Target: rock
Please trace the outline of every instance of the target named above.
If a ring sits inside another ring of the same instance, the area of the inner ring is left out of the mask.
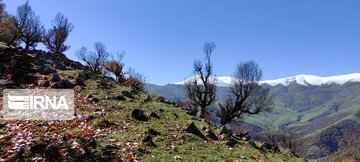
[[[56,72],[56,70],[53,66],[49,64],[45,64],[41,69],[40,73],[45,74],[43,75],[48,75]]]
[[[233,147],[240,142],[238,142],[238,141],[233,138],[232,139],[231,137],[227,139],[226,144],[231,147]]]
[[[30,147],[30,150],[31,154],[43,154],[45,151],[46,145],[44,144],[33,143]]]
[[[90,147],[94,149],[97,147],[97,143],[94,137],[86,137],[80,136],[79,139],[81,144],[84,148],[88,148]]]
[[[86,97],[88,102],[91,103],[98,103],[100,100],[97,98],[90,96],[88,97]]]
[[[234,137],[240,140],[246,141],[250,140],[249,132],[244,130],[242,131],[241,131],[237,133],[233,136],[236,136]]]
[[[94,119],[94,116],[92,115],[90,115],[84,120],[89,121]]]
[[[63,83],[63,88],[70,89],[74,88],[74,85],[68,80],[64,80]]]
[[[144,100],[143,102],[145,103],[153,101],[152,100],[152,99],[150,95],[148,95]]]
[[[218,138],[214,132],[212,130],[208,129],[207,128],[205,135],[205,137],[209,138],[213,140],[218,140]]]
[[[23,82],[26,83],[32,83],[37,82],[38,78],[35,74],[30,74],[32,73],[28,74],[27,74],[23,76]]]
[[[221,128],[220,135],[221,133],[221,138],[226,140],[226,144],[230,146],[230,147],[234,147],[235,145],[239,143],[239,142],[235,137],[234,139],[233,132],[232,130],[227,128],[226,126],[222,126]]]
[[[153,112],[149,115],[154,118],[160,119],[160,117],[157,113]]]
[[[200,129],[203,131],[206,131],[208,129],[204,126],[202,124]]]
[[[63,63],[58,63],[58,65],[57,63],[55,67],[60,70],[66,70],[66,65]]]
[[[131,89],[130,92],[130,93],[135,95],[140,93],[139,92],[139,91],[135,89]]]
[[[61,81],[60,82],[56,82],[51,85],[51,88],[58,89],[59,89],[63,88],[63,85]]]
[[[83,71],[79,73],[78,76],[78,77],[83,79],[86,80],[92,78],[93,75],[89,72],[85,71]]]
[[[221,135],[232,136],[233,135],[233,131],[232,130],[227,128],[226,126],[222,126],[221,129],[220,133]]]
[[[182,157],[178,155],[175,155],[174,158],[176,160],[182,160]]]
[[[79,77],[77,77],[76,82],[77,85],[81,86],[85,86],[85,80],[83,78]]]
[[[207,139],[203,134],[196,126],[191,120],[186,127],[185,131],[189,133],[191,133],[205,140],[207,140]]]
[[[44,154],[46,158],[50,161],[60,161],[61,155],[59,151],[61,150],[56,146],[52,145],[48,145],[45,150],[45,153]]]
[[[102,127],[102,128],[106,128],[116,125],[114,123],[109,121],[105,119],[101,121],[98,125]]]
[[[141,141],[144,142],[148,142],[152,140],[152,137],[148,135],[149,136],[147,136]]]
[[[116,97],[116,100],[123,101],[127,100],[126,99],[124,96],[120,95]]]
[[[152,147],[156,147],[156,145],[153,141],[151,136],[149,135],[148,135],[141,141],[147,143],[147,145]]]
[[[89,146],[93,148],[94,150],[97,146],[97,143],[95,139],[92,137],[91,138],[87,140],[86,146]]]
[[[149,128],[147,132],[147,134],[155,136],[161,135],[159,132],[151,128]]]
[[[70,67],[74,68],[75,69],[83,69],[84,66],[79,62],[73,61],[70,63]]]
[[[89,79],[90,78],[89,74],[83,71],[79,73],[76,80],[77,85],[84,86],[85,86],[85,80]]]
[[[165,98],[161,96],[155,96],[154,99],[155,101],[163,103],[165,102]]]
[[[122,95],[131,99],[134,99],[134,97],[130,92],[126,91],[122,91]]]
[[[142,90],[142,88],[136,85],[139,85],[135,83],[132,83],[131,86],[132,90],[134,90],[138,91],[138,92]]]
[[[61,81],[61,80],[60,76],[56,73],[55,72],[52,76],[51,82],[52,81],[53,82],[57,82]]]
[[[144,114],[144,111],[139,109],[134,109],[132,112],[131,116],[136,119],[142,121],[148,121],[149,120],[148,117],[147,118]]]
[[[102,154],[106,156],[112,155],[116,153],[118,149],[117,147],[109,145],[106,146],[106,147],[102,149]]]
[[[56,82],[51,85],[51,88],[58,89],[62,89],[62,88],[66,89],[70,89],[74,88],[74,85],[68,80],[61,80],[63,81]]]
[[[40,87],[49,87],[51,85],[49,81],[47,80],[38,80],[37,85]]]
[[[147,148],[139,147],[137,149],[137,155],[139,156],[143,156],[150,153],[150,152],[145,149]]]
[[[264,151],[265,152],[269,152],[267,151],[274,152],[278,152],[279,151],[279,147],[275,145],[268,143],[264,142],[266,143],[264,143],[260,146],[260,150]]]
[[[4,123],[0,123],[0,129],[5,127],[7,125]]]
[[[104,78],[101,78],[100,82],[100,86],[103,88],[108,89],[110,88],[110,86],[106,81]]]

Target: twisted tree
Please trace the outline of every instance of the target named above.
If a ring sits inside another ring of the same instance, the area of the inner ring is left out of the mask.
[[[92,72],[97,73],[101,73],[102,71],[102,66],[109,56],[109,54],[106,50],[106,48],[104,44],[100,42],[97,42],[94,44],[95,52],[89,51],[88,50],[86,47],[83,47],[75,52],[76,55],[80,60],[85,62]]]
[[[44,43],[47,48],[52,52],[55,53],[61,53],[69,49],[70,47],[71,46],[67,45],[64,44],[66,40],[69,35],[69,33],[73,30],[74,26],[74,25],[68,22],[68,18],[67,18],[63,15],[60,13],[58,13],[53,21],[53,27],[47,31],[44,35]]]
[[[26,3],[22,5],[17,8],[17,14],[15,18],[14,23],[15,27],[18,31],[16,37],[18,37],[25,45],[25,49],[27,50],[31,47],[36,47],[37,43],[42,41],[42,36],[44,32],[44,28],[41,24],[40,18],[39,17],[35,15],[35,13],[30,6],[28,0]]]
[[[104,62],[103,66],[106,70],[110,72],[115,76],[115,80],[118,82],[121,82],[125,80],[123,69],[124,67],[124,63],[122,61],[124,55],[120,53],[117,53],[116,56],[118,58],[114,59],[112,55],[112,59]]]
[[[213,103],[216,98],[216,88],[215,81],[213,75],[213,68],[211,60],[211,56],[216,46],[215,43],[211,42],[206,42],[204,46],[205,62],[205,63],[199,60],[195,61],[193,66],[194,70],[195,77],[194,77],[187,82],[185,84],[185,88],[188,99],[189,98],[191,106],[195,108],[200,108],[200,118],[205,118],[205,117],[208,113],[208,112],[207,108]]]
[[[249,61],[247,62],[241,63],[237,66],[233,81],[233,85],[231,93],[223,104],[219,104],[220,108],[219,117],[220,115],[222,125],[225,125],[230,122],[236,117],[240,118],[242,116],[246,114],[257,114],[265,110],[269,109],[272,103],[271,98],[269,94],[269,90],[265,88],[258,84],[259,80],[261,80],[262,76],[262,71],[259,67],[257,63],[253,61]]]

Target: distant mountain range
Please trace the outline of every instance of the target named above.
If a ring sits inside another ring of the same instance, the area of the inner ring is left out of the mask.
[[[355,150],[360,150],[360,142],[357,137],[360,137],[360,73],[354,73],[352,74],[326,77],[322,77],[311,75],[301,75],[273,80],[259,81],[262,85],[269,89],[274,99],[273,111],[255,116],[249,116],[239,120],[247,123],[254,128],[249,130],[260,131],[270,128],[275,132],[280,129],[284,129],[289,130],[301,136],[303,148],[302,154],[308,158],[313,159],[323,158],[334,159],[340,156],[357,156],[360,160],[360,154]],[[183,84],[190,79],[196,78],[196,75],[183,81],[162,86],[151,84],[146,85],[147,91],[154,95],[161,95],[170,100],[182,99],[186,98]],[[222,102],[229,93],[230,87],[232,84],[232,77],[216,77],[215,79],[218,86],[217,91],[218,102]],[[217,110],[217,103],[213,105],[215,113]]]
[[[341,85],[348,82],[360,82],[360,73],[354,73],[352,74],[342,75],[326,77],[322,77],[313,75],[306,75],[304,74],[298,75],[291,77],[282,78],[273,80],[267,80],[261,81],[258,83],[262,85],[266,84],[271,86],[282,85],[287,86],[292,83],[296,83],[298,84],[307,86],[308,85],[317,85],[315,86],[334,84],[339,84]],[[219,77],[215,77],[210,80],[214,80],[218,86],[227,87],[232,85],[232,82],[234,78],[230,76],[223,76]],[[175,83],[174,84],[178,85],[182,85],[187,82],[195,79],[199,80],[199,76],[195,75],[183,81]]]

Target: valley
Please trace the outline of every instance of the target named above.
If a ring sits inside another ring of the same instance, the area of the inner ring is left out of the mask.
[[[308,141],[303,143],[301,154],[310,159],[316,159],[330,157],[333,153],[341,154],[341,151],[350,146],[354,147],[358,147],[358,143],[355,137],[360,135],[356,130],[348,131],[343,131],[359,126],[360,120],[360,90],[359,73],[329,77],[319,77],[308,75],[304,75],[268,81],[260,81],[260,84],[269,89],[274,101],[271,111],[262,113],[256,116],[247,116],[237,121],[240,124],[247,125],[254,128],[260,126],[256,129],[252,129],[257,133],[262,132],[263,136],[257,138],[267,140],[265,133],[268,128],[275,134],[284,130],[289,131],[299,136],[297,140]],[[186,97],[182,84],[183,82],[161,86],[148,84],[146,89],[153,95],[161,95],[166,97],[170,100],[185,99]],[[217,95],[219,102],[223,101],[229,93],[231,84],[231,77],[220,77],[217,91]],[[217,104],[213,104],[213,115],[215,119],[218,110]],[[339,136],[337,131],[329,131],[334,129],[345,132]],[[324,142],[324,136],[330,137],[329,141]],[[348,141],[345,146],[342,141]],[[334,136],[337,138],[330,138]]]

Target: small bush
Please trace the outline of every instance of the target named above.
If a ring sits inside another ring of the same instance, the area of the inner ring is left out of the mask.
[[[144,89],[146,77],[142,74],[138,72],[135,71],[135,69],[130,67],[128,70],[127,74],[128,76],[124,83],[123,84],[127,86],[130,86],[138,90],[143,91]]]

